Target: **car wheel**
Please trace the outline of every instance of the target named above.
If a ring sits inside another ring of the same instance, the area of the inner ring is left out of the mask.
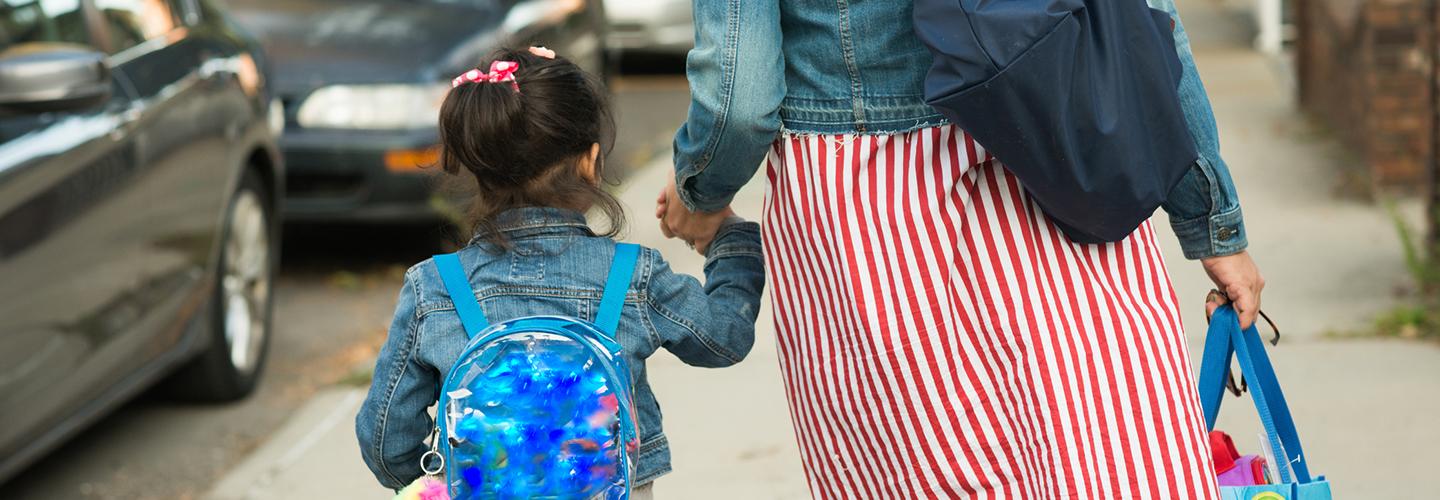
[[[211,342],[208,348],[170,379],[172,394],[184,399],[199,401],[230,401],[240,399],[253,391],[265,362],[270,338],[273,283],[276,261],[275,226],[265,187],[254,172],[247,170],[228,208],[223,230],[214,296],[210,308]]]

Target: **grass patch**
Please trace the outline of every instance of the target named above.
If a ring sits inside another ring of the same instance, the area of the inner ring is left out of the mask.
[[[1376,319],[1375,326],[1379,335],[1406,338],[1419,338],[1423,337],[1440,338],[1437,334],[1439,330],[1437,323],[1438,316],[1432,308],[1409,305],[1401,305],[1381,315]]]
[[[355,387],[365,388],[370,386],[373,378],[373,367],[367,367],[365,368],[356,368],[347,373],[335,382],[340,385]]]
[[[1429,243],[1413,229],[1392,200],[1386,200],[1385,206],[1401,242],[1406,269],[1418,292],[1402,297],[1403,303],[1377,316],[1374,322],[1375,334],[1385,336],[1414,339],[1419,338],[1440,339],[1440,264],[1436,258],[1440,253],[1426,247]]]

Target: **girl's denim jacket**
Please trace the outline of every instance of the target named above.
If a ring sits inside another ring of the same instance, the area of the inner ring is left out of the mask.
[[[635,484],[642,485],[670,470],[670,453],[661,425],[661,410],[647,381],[645,359],[663,347],[690,365],[721,368],[740,362],[751,349],[764,279],[759,225],[733,219],[721,227],[706,256],[703,285],[694,277],[674,272],[655,249],[643,249],[625,303],[617,335],[630,370],[641,435]],[[383,486],[399,489],[421,476],[421,458],[434,423],[427,409],[437,402],[442,379],[469,341],[433,262],[429,259],[407,270],[392,325],[376,364],[369,393],[356,419],[356,430],[363,459]],[[481,235],[459,253],[485,316],[496,322],[532,315],[562,315],[593,322],[600,301],[615,246],[614,240],[592,234],[582,214],[561,209],[523,208],[502,213],[499,226],[513,246],[503,253]]]
[[[923,79],[931,63],[931,55],[912,33],[912,2],[885,0],[701,0],[695,2],[696,48],[689,53],[687,71],[692,97],[687,120],[674,139],[677,186],[682,199],[691,209],[710,210],[722,208],[752,176],[782,128],[791,132],[831,134],[896,133],[943,124],[945,120],[923,101]],[[1214,115],[1195,66],[1188,39],[1172,0],[1148,0],[1151,7],[1168,12],[1176,21],[1173,33],[1184,72],[1178,94],[1200,157],[1164,203],[1187,259],[1234,254],[1246,248],[1247,242],[1239,201],[1228,169],[1220,155]]]

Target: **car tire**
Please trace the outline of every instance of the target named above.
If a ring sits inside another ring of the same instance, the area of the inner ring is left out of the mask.
[[[270,342],[274,279],[278,252],[276,224],[268,190],[255,171],[247,169],[227,209],[224,221],[214,288],[208,317],[210,341],[206,349],[171,376],[167,388],[171,395],[183,400],[202,402],[225,402],[241,399],[253,391],[263,370]]]

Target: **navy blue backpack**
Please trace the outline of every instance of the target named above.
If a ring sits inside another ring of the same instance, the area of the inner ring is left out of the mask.
[[[1172,36],[1173,22],[1167,13],[1148,8],[1144,0],[914,0],[914,25],[917,35],[935,56],[923,89],[927,103],[971,135],[1015,174],[1038,204],[1072,240],[1085,243],[1119,241],[1130,234],[1159,207],[1198,157],[1179,102],[1177,89],[1182,73]]]

